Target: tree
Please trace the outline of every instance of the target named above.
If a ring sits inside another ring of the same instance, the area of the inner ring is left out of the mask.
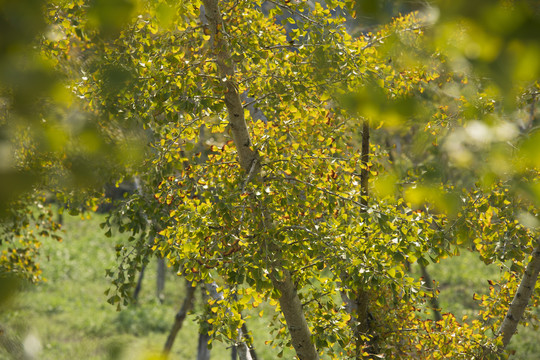
[[[242,313],[255,310],[263,300],[276,307],[274,342],[285,348],[290,343],[299,359],[389,356],[405,358],[498,357],[508,342],[523,311],[533,293],[538,267],[535,255],[526,268],[524,259],[535,248],[538,235],[533,220],[537,215],[538,189],[537,134],[533,132],[538,88],[538,39],[529,35],[539,22],[532,2],[481,2],[478,13],[459,2],[397,17],[375,31],[354,33],[344,25],[356,13],[378,14],[375,2],[203,1],[173,3],[163,0],[142,2],[116,1],[87,3],[82,0],[47,4],[47,37],[40,40],[40,55],[61,70],[60,84],[67,84],[71,93],[52,102],[66,101],[53,125],[45,125],[48,147],[29,150],[18,166],[31,163],[44,174],[35,181],[68,196],[70,187],[58,182],[58,173],[71,175],[75,185],[98,186],[103,178],[139,177],[144,190],[131,195],[105,225],[133,233],[130,244],[118,244],[120,267],[110,273],[117,288],[110,296],[113,304],[129,297],[137,270],[155,253],[167,260],[190,283],[220,283],[223,298],[210,300],[213,339],[241,343]],[[485,262],[513,263],[482,301],[484,321],[459,321],[446,313],[438,322],[425,320],[420,310],[434,294],[406,272],[410,263],[423,265],[469,249],[477,252]],[[522,133],[509,116],[528,107],[531,114]],[[524,271],[522,285],[505,321],[506,309]],[[36,113],[55,120],[49,106]],[[145,236],[135,237],[140,232],[156,240],[149,247]],[[402,151],[392,149],[391,140],[398,142]],[[517,150],[513,155],[506,145],[509,141]],[[84,119],[78,125],[73,109]],[[65,139],[79,139],[79,147]],[[22,112],[14,106],[9,115]]]

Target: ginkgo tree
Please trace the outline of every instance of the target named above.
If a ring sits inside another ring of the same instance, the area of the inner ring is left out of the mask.
[[[276,307],[274,344],[293,347],[299,359],[392,357],[397,358],[500,358],[532,294],[538,273],[537,232],[533,225],[538,197],[535,135],[525,141],[508,115],[530,107],[534,116],[539,66],[525,44],[539,44],[521,33],[539,22],[528,2],[480,4],[508,26],[504,31],[458,5],[439,4],[444,13],[437,19],[437,7],[398,17],[373,32],[354,32],[348,23],[355,13],[378,8],[370,1],[293,2],[289,1],[92,1],[47,2],[45,9],[48,33],[39,42],[40,55],[62,72],[69,93],[54,92],[67,125],[48,127],[50,150],[47,176],[69,173],[84,175],[85,159],[115,161],[120,165],[100,168],[107,178],[138,177],[143,191],[132,194],[104,225],[131,232],[130,243],[118,245],[119,267],[109,273],[115,285],[110,300],[113,304],[129,297],[136,270],[154,254],[164,258],[189,283],[219,283],[221,296],[210,301],[208,318],[213,338],[239,346],[248,341],[241,332],[245,314],[256,312],[262,301]],[[460,249],[477,251],[486,263],[512,264],[481,301],[483,318],[466,321],[445,313],[437,323],[425,318],[432,290],[407,272],[411,264],[425,265],[459,253]],[[51,180],[45,184],[67,201],[71,193]],[[509,66],[492,81],[481,76],[501,64]],[[134,237],[140,231],[154,239],[150,246],[144,237]],[[515,155],[506,145],[509,141],[517,150]],[[77,146],[66,140],[75,135]],[[512,55],[514,50],[529,62]],[[508,100],[520,96],[521,103]],[[518,66],[528,66],[526,74]]]

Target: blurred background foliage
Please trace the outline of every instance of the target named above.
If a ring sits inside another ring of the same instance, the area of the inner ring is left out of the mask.
[[[58,227],[50,207],[50,202],[59,202],[69,207],[71,212],[96,208],[96,199],[102,197],[104,186],[122,175],[134,160],[140,160],[140,144],[120,133],[78,96],[74,88],[74,80],[84,81],[80,65],[88,55],[80,53],[81,49],[67,49],[61,47],[68,44],[66,37],[72,35],[64,33],[58,21],[82,41],[91,36],[113,37],[118,35],[122,27],[132,20],[139,3],[132,1],[59,1],[24,0],[24,1],[0,1],[0,113],[0,230],[2,253],[0,260],[0,273],[15,273],[32,281],[38,280],[40,273],[38,266],[33,260],[39,248],[37,237],[45,235],[57,236]],[[107,89],[113,94],[124,86],[124,73],[115,69],[105,69],[104,74]],[[54,10],[61,6],[67,17],[60,20]]]

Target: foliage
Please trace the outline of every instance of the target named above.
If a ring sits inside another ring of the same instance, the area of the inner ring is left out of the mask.
[[[282,292],[275,283],[293,281],[317,349],[332,358],[369,356],[369,350],[396,357],[499,357],[498,329],[533,249],[537,246],[538,148],[535,111],[540,68],[537,32],[540,17],[534,3],[523,1],[480,2],[473,12],[467,4],[440,2],[419,12],[400,16],[372,31],[350,31],[351,15],[380,14],[375,1],[282,2],[220,1],[223,20],[214,35],[198,1],[173,3],[165,0],[92,2],[79,1],[46,3],[44,23],[22,42],[36,44],[34,34],[42,34],[33,53],[44,76],[55,75],[53,85],[34,95],[42,104],[28,113],[20,103],[29,94],[17,92],[26,84],[3,81],[2,96],[13,102],[4,119],[22,118],[13,129],[22,140],[21,147],[9,142],[21,156],[7,169],[18,177],[29,171],[38,173],[29,183],[59,193],[60,198],[71,199],[71,188],[86,188],[75,203],[94,206],[93,189],[109,179],[118,183],[127,176],[141,183],[139,191],[129,196],[103,226],[133,233],[128,244],[118,244],[119,267],[107,273],[114,278],[110,303],[127,303],[136,272],[154,255],[166,258],[178,273],[193,282],[219,282],[224,298],[210,305],[214,338],[235,344],[243,313],[266,301],[280,313]],[[412,263],[424,266],[460,252],[476,251],[486,264],[496,263],[508,269],[481,298],[480,319],[460,320],[449,314],[434,324],[416,312],[433,295],[406,271]],[[354,323],[362,320],[342,299],[354,299],[361,293],[369,294],[369,333],[357,334]],[[238,144],[231,115],[247,118],[248,144]],[[282,316],[275,317],[276,344],[285,347],[290,341]],[[232,92],[240,95],[245,114],[232,114],[227,98]],[[256,155],[254,164],[242,164],[242,145]],[[39,270],[30,260],[21,260],[32,274]],[[43,129],[45,134],[37,145],[32,142]],[[16,52],[0,59],[9,65]],[[369,141],[364,123],[374,131]],[[369,149],[370,159],[359,149]]]
[[[183,280],[168,272],[164,303],[159,305],[154,296],[156,272],[155,263],[151,263],[147,268],[139,304],[131,304],[120,312],[106,302],[104,291],[107,286],[103,276],[107,268],[115,266],[115,249],[111,244],[128,242],[126,234],[113,233],[111,237],[106,237],[98,226],[105,220],[105,215],[93,214],[90,219],[65,215],[63,241],[60,245],[54,239],[44,238],[37,259],[41,264],[42,276],[47,279],[31,286],[24,286],[9,306],[3,306],[0,316],[4,332],[23,340],[30,334],[34,334],[42,343],[42,351],[37,358],[65,360],[77,358],[108,360],[113,359],[147,359],[149,353],[159,353],[183,295]],[[197,349],[196,337],[198,332],[196,314],[202,305],[198,294],[194,314],[189,314],[177,341],[181,345],[172,349],[171,358],[195,358]],[[271,319],[270,308],[263,303],[258,310],[264,312],[264,317],[247,319],[249,328],[254,332],[256,344],[261,359],[275,358],[279,350],[264,346],[264,342],[269,339],[268,324]],[[213,342],[212,355],[218,358],[226,358],[231,354],[224,344]],[[0,358],[9,358],[4,349],[0,348]]]
[[[136,307],[131,305],[119,312],[105,302],[103,275],[107,267],[115,266],[115,252],[113,244],[126,242],[128,235],[115,233],[109,238],[105,237],[99,226],[106,216],[97,214],[88,219],[65,215],[63,227],[63,242],[59,244],[53,239],[44,238],[37,261],[41,263],[42,276],[48,279],[32,286],[25,286],[5,312],[1,312],[2,324],[8,334],[16,334],[23,340],[29,333],[34,333],[41,341],[43,348],[40,359],[54,359],[90,358],[99,359],[143,359],[148,350],[159,351],[168,333],[158,330],[169,326],[183,296],[183,279],[176,279],[174,274],[168,272],[165,301],[161,306],[156,304],[154,292],[155,262],[147,267],[140,301]],[[487,284],[485,279],[493,279],[499,275],[499,268],[491,266],[489,273],[475,254],[463,252],[460,256],[445,259],[429,266],[431,275],[440,282],[440,299],[442,307],[453,312],[460,321],[465,313],[472,319],[478,309],[471,297],[475,289],[480,289]],[[264,345],[276,332],[269,332],[269,325],[274,314],[271,307],[263,302],[252,312],[251,317],[246,319],[248,327],[252,332],[259,359],[275,359],[280,349]],[[192,341],[197,333],[196,315],[200,311],[196,310],[188,318],[176,341],[183,345],[174,347],[170,357],[193,358],[196,354],[196,341]],[[536,331],[532,328],[522,328],[510,344],[520,359],[536,359],[538,350]],[[212,356],[225,358],[230,355],[222,343],[213,341]],[[154,314],[154,318],[129,316],[143,311]],[[287,348],[283,355],[285,359],[292,358],[293,354]],[[201,307],[199,299],[196,304],[196,309]],[[111,354],[113,350],[119,354],[115,357]],[[6,356],[0,348],[0,356]],[[147,327],[153,331],[144,331]]]
[[[7,220],[0,223],[0,245],[2,245],[0,256],[0,277],[14,276],[21,280],[28,280],[32,282],[38,281],[41,276],[41,270],[39,264],[36,260],[41,244],[41,237],[48,236],[61,242],[62,238],[59,234],[60,225],[53,220],[53,213],[51,207],[38,202],[35,208],[29,208],[23,203],[13,204],[18,207],[11,208],[11,216]]]

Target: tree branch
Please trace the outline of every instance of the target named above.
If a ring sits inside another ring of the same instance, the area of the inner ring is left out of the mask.
[[[320,27],[322,27],[322,25],[318,22],[312,19],[298,11],[292,8],[288,5],[283,4],[273,0],[268,0],[269,2],[274,4],[279,7],[286,10],[292,15],[296,15],[311,23],[316,25]]]

